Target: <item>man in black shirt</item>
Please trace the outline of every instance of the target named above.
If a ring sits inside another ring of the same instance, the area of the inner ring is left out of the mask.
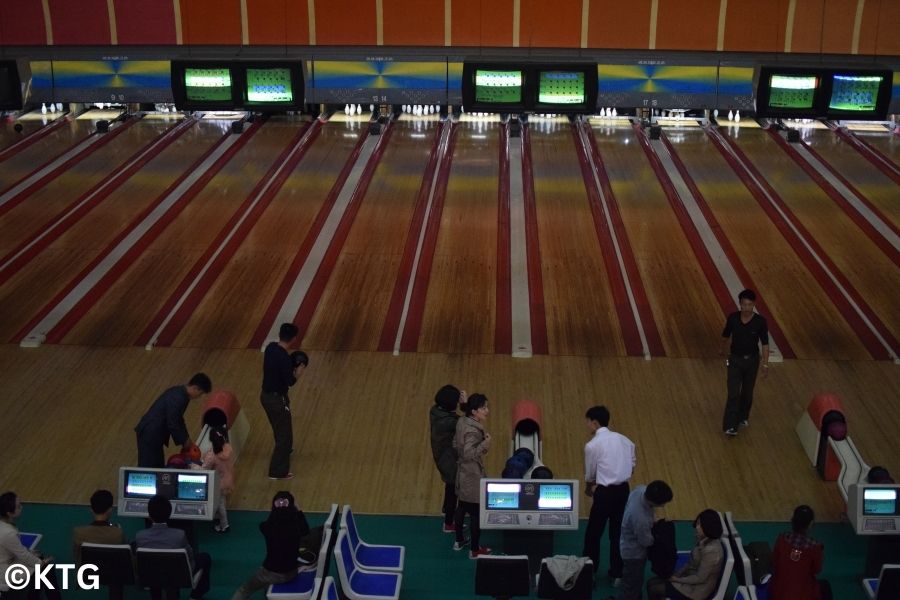
[[[194,445],[189,436],[183,416],[190,400],[199,398],[211,391],[211,380],[205,373],[197,373],[192,377],[187,385],[177,386],[168,389],[159,397],[145,414],[135,428],[137,439],[139,467],[161,468],[165,466],[163,446],[168,446],[170,437],[177,444],[182,446],[182,452],[186,452]]]
[[[285,323],[280,326],[278,342],[272,342],[265,348],[264,357],[261,402],[272,428],[275,442],[268,473],[270,479],[289,479],[294,476],[290,471],[290,457],[293,447],[293,434],[288,389],[294,385],[306,364],[301,362],[295,366],[290,351],[296,344],[299,331],[298,327],[291,323]]]
[[[727,368],[727,384],[728,396],[723,419],[723,430],[727,436],[737,436],[739,425],[748,426],[755,382],[760,365],[759,345],[762,347],[762,359],[763,379],[768,375],[769,349],[768,330],[765,318],[754,312],[756,296],[752,290],[745,289],[738,296],[740,311],[729,315],[722,333],[725,343],[724,351],[728,351]]]

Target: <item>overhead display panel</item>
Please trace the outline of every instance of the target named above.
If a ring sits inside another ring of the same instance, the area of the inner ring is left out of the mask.
[[[171,67],[171,84],[176,107],[181,110],[229,110],[237,108],[242,102],[239,91],[238,69],[235,63],[223,62],[211,62],[173,61]]]
[[[301,110],[304,102],[304,89],[301,62],[245,63],[238,63],[237,71],[243,86],[243,107],[261,110]]]

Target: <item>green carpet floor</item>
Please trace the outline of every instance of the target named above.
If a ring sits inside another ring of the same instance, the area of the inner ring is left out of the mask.
[[[436,517],[383,516],[357,515],[362,538],[373,543],[406,545],[406,561],[400,598],[404,600],[442,600],[474,598],[474,561],[469,560],[466,552],[454,552],[451,548],[454,536],[441,533],[441,520]],[[201,551],[208,552],[213,558],[211,578],[212,588],[207,597],[212,600],[228,600],[233,592],[261,563],[264,553],[264,543],[257,524],[267,516],[264,512],[231,511],[231,531],[225,534],[216,534],[209,523],[196,524]],[[866,542],[854,534],[848,524],[816,524],[811,535],[825,544],[825,563],[823,576],[831,582],[836,600],[862,600],[866,598],[860,583],[865,557]],[[71,528],[90,522],[89,510],[84,506],[27,504],[18,525],[21,531],[43,533],[40,550],[62,563],[71,562]],[[787,523],[737,523],[744,542],[763,540],[773,543],[777,534],[787,528]],[[559,554],[580,554],[586,521],[582,521],[579,532],[556,532],[555,551]],[[693,532],[689,522],[679,522],[677,526],[678,548],[689,549],[693,544]],[[129,541],[144,523],[140,518],[113,519],[122,525]],[[64,592],[64,598],[72,599],[105,597],[105,592],[76,591]],[[498,532],[483,532],[483,544],[499,549],[502,543]],[[600,583],[593,598],[604,599],[616,591]],[[147,592],[133,588],[127,591],[127,598],[148,598]],[[325,514],[307,514],[311,525],[322,524]],[[604,539],[601,558],[601,574],[606,572],[606,542]],[[337,579],[336,568],[332,560],[331,575]]]

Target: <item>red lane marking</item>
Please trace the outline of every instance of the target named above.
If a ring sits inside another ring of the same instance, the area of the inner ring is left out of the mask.
[[[846,141],[859,153],[882,172],[900,186],[900,167],[895,163],[886,155],[870,144],[863,138],[852,134],[838,127],[835,131],[839,137]]]
[[[60,128],[65,124],[73,120],[71,113],[65,117],[61,117],[48,124],[43,126],[29,134],[22,139],[8,146],[0,151],[0,162],[9,158]]]

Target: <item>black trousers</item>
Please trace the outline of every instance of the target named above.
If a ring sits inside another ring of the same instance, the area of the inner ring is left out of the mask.
[[[165,468],[165,459],[163,446],[157,443],[151,443],[146,440],[143,440],[140,434],[137,435],[138,462],[136,466],[146,468]]]
[[[464,540],[463,533],[463,526],[466,513],[470,516],[470,530],[471,542],[470,549],[474,551],[480,548],[480,539],[479,504],[459,500],[457,506],[454,520],[456,531],[456,541],[461,544]]]
[[[207,553],[200,553],[195,555],[194,564],[194,575],[197,571],[202,569],[202,574],[197,584],[192,590],[190,594],[190,598],[200,599],[210,590],[211,556]],[[157,600],[163,598],[163,591],[169,600],[173,600],[179,597],[178,589],[168,589],[164,590],[157,588],[151,588],[150,595],[152,600]]]
[[[261,404],[265,411],[273,431],[275,445],[272,454],[268,473],[269,477],[284,477],[290,472],[290,456],[293,446],[293,439],[292,422],[289,401],[287,396],[275,393],[263,393],[261,395]]]
[[[628,481],[620,484],[609,486],[596,485],[593,495],[593,499],[584,541],[583,555],[589,557],[593,562],[594,572],[598,570],[600,553],[600,543],[608,520],[609,524],[609,569],[608,573],[610,577],[621,578],[623,571],[623,561],[621,557],[619,545],[622,521],[630,490]]]
[[[730,429],[737,429],[741,421],[748,420],[753,400],[753,393],[760,362],[759,355],[741,356],[731,355],[728,360],[727,375],[727,391],[728,395],[722,423],[723,431]]]
[[[444,524],[447,525],[453,524],[458,500],[455,491],[455,482],[445,483],[445,487],[443,501]]]

